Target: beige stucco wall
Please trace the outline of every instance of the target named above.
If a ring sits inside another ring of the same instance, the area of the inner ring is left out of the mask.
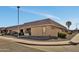
[[[31,32],[32,36],[57,36],[59,31],[60,33],[62,30],[56,27],[50,26],[40,26],[42,27],[37,27],[31,28]],[[44,28],[45,28],[45,29],[44,30]]]
[[[56,27],[51,26],[47,26],[46,29],[46,36],[57,36],[59,31],[60,33],[61,31],[62,30]]]
[[[11,30],[17,32],[18,32],[18,28],[11,28],[13,29],[9,29],[7,30]]]
[[[31,35],[34,36],[42,36],[43,35],[42,31],[42,27],[35,27],[31,28]]]
[[[46,25],[42,26],[37,26],[31,27],[31,36],[57,36],[58,34],[58,32],[62,32],[62,28],[61,30],[60,28],[49,25]],[[27,28],[28,27],[22,27],[19,29],[23,29],[24,33]],[[14,31],[18,32],[18,28],[14,28],[14,29],[11,30]],[[9,30],[10,30],[10,29],[9,28]]]

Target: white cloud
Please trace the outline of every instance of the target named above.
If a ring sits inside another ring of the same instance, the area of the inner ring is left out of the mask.
[[[58,17],[47,13],[39,12],[38,12],[34,10],[33,12],[33,10],[23,9],[25,8],[21,9],[20,7],[20,12],[29,13],[38,15],[43,16],[47,18],[49,18],[53,19],[58,22],[64,25],[65,26],[66,26],[66,22],[69,21],[73,22],[72,23],[71,27],[69,28],[71,29],[75,29],[76,28],[76,24],[79,24],[78,21],[78,19],[76,18],[67,18],[63,20]],[[11,8],[12,8],[12,7],[11,6]],[[79,26],[78,27],[79,29]]]
[[[49,18],[54,19],[58,21],[58,20],[62,20],[58,17],[44,12],[38,12],[34,10],[30,10],[22,8],[24,9],[21,9],[20,7],[20,12],[29,13],[38,15],[43,16],[47,18]],[[14,7],[10,7],[10,8],[14,8],[15,9]]]
[[[60,20],[60,18],[58,17],[47,13],[39,12],[31,10],[21,9],[22,12],[30,13],[42,16],[53,19]]]

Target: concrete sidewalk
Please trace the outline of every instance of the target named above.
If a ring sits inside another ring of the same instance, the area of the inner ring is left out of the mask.
[[[71,41],[77,43],[79,43],[79,34],[78,34],[72,38]]]
[[[53,46],[65,45],[69,45],[69,41],[65,41],[53,42],[54,41],[50,42],[43,42],[37,41],[33,40],[35,41],[31,40],[33,41],[27,39],[27,40],[15,38],[8,37],[0,36],[0,39],[11,40],[19,43],[31,45],[37,45],[48,46],[53,45],[51,46],[55,45]]]

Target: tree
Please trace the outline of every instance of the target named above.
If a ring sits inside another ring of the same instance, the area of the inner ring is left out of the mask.
[[[68,26],[68,31],[69,29],[72,24],[72,22],[71,21],[67,21],[66,24],[67,28]]]

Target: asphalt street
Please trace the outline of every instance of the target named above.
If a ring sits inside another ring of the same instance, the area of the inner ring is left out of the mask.
[[[39,51],[39,52],[43,50],[36,49],[28,46],[25,46],[19,43],[17,43],[13,41],[8,40],[0,39],[0,52],[35,52]]]

